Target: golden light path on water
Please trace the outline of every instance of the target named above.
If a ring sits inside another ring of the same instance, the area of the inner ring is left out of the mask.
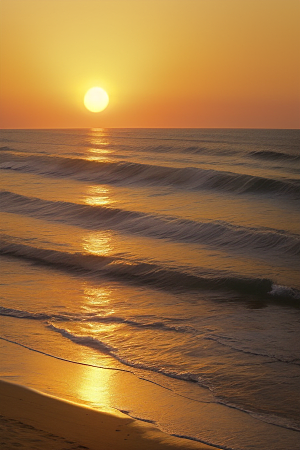
[[[85,203],[91,206],[100,206],[111,205],[113,202],[110,197],[110,190],[108,187],[104,186],[90,186],[88,189],[87,195],[84,199]]]
[[[112,232],[102,230],[89,233],[83,237],[82,247],[83,246],[84,253],[101,256],[108,256],[113,253],[112,238]],[[96,147],[88,147],[88,153],[86,157],[87,160],[98,161],[105,162],[110,160],[106,155],[110,154],[111,150],[102,147],[108,146],[109,144],[107,131],[101,128],[94,128],[90,130],[89,139],[91,146],[98,146]],[[110,197],[110,189],[108,186],[100,185],[90,185],[84,198],[84,202],[90,206],[105,206],[107,207],[113,203]]]
[[[88,149],[88,153],[85,159],[91,161],[108,162],[112,160],[108,157],[112,152],[108,147],[110,143],[108,139],[109,135],[107,131],[101,128],[92,128],[89,133],[88,137],[90,146]]]
[[[91,232],[84,236],[82,244],[84,253],[100,256],[108,256],[113,253],[112,240],[112,232],[104,230]],[[91,145],[88,149],[88,153],[85,159],[89,160],[103,162],[109,161],[109,157],[105,156],[110,154],[111,150],[102,147],[108,146],[109,142],[107,138],[108,134],[104,129],[99,128],[95,128],[90,130],[89,141]],[[110,189],[108,186],[100,185],[92,185],[87,188],[87,191],[83,201],[90,206],[103,206],[108,207],[114,202],[111,200]]]
[[[111,404],[111,388],[113,384],[112,379],[115,373],[109,370],[100,371],[83,366],[81,367],[82,375],[78,379],[77,385],[74,387],[79,398],[91,405],[98,407],[105,408]],[[86,314],[108,316],[113,314],[114,310],[111,306],[111,299],[112,291],[105,287],[93,287],[87,283],[82,296],[82,308]],[[97,231],[83,233],[81,245],[84,253],[90,255],[109,257],[114,251],[112,231],[101,230]],[[108,134],[103,128],[92,128],[89,133],[88,139],[90,146],[84,159],[90,161],[107,162],[111,153],[109,146]],[[97,207],[109,207],[113,202],[111,198],[111,189],[107,186],[94,184],[88,186],[83,200],[86,205]],[[103,323],[97,322],[87,322],[77,331],[83,334],[96,337],[99,332],[104,333],[114,331],[116,324]],[[88,352],[88,358],[87,359],[86,348],[82,347],[82,357],[88,364],[96,366],[100,364],[106,365],[105,356],[94,352]]]

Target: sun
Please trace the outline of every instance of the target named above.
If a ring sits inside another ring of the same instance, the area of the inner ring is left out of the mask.
[[[93,87],[86,92],[84,99],[84,104],[86,108],[90,111],[95,113],[103,111],[107,106],[109,102],[109,97],[105,90],[99,87]]]

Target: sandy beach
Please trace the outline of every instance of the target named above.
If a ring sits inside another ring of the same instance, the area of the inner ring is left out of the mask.
[[[2,450],[9,450],[13,448],[61,450],[82,449],[98,450],[103,449],[107,450],[144,449],[150,450],[177,449],[195,449],[208,450],[214,447],[170,436],[161,432],[147,424],[142,424],[120,413],[116,414],[101,412],[73,403],[61,400],[15,384],[0,380],[0,444]]]

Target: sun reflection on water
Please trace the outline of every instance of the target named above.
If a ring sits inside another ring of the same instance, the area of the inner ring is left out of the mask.
[[[83,247],[85,253],[100,256],[109,256],[112,252],[113,249],[112,244],[112,233],[107,231],[99,231],[90,233],[83,237],[82,247]]]
[[[108,256],[112,254],[113,248],[112,244],[113,238],[113,232],[109,230],[98,230],[100,231],[88,232],[83,235],[82,241],[82,245],[84,252],[91,255],[104,256]],[[102,185],[92,185],[87,188],[86,194],[82,201],[88,205],[96,207],[99,206],[107,206],[112,204],[111,195],[109,187]],[[101,209],[99,209],[99,222],[101,219]],[[96,218],[98,213],[96,208],[95,209]]]
[[[109,308],[112,292],[110,289],[104,288],[102,287],[98,288],[87,286],[84,290],[84,305],[85,309],[93,309],[97,308],[97,312],[101,307],[106,308],[106,311],[112,312]]]
[[[93,145],[102,145],[104,146],[109,144],[109,139],[108,141],[109,134],[107,130],[103,128],[91,128],[88,134],[88,139],[90,144],[91,143]]]
[[[92,153],[96,153],[93,155],[94,154],[87,155],[85,159],[89,161],[106,162],[110,162],[113,160],[105,155],[112,152],[107,151],[109,152],[103,151],[105,150],[95,149],[92,148],[88,150]]]
[[[113,152],[108,146],[110,145],[109,137],[109,133],[105,129],[99,128],[93,128],[89,131],[87,144],[91,146],[88,148],[88,152],[85,158],[90,161],[108,162],[113,160],[108,156],[113,154]]]
[[[78,397],[89,404],[97,408],[101,408],[101,410],[109,410],[109,406],[111,402],[111,392],[110,388],[112,384],[112,380],[114,373],[110,371],[93,369],[87,368],[82,368],[82,373],[79,381],[77,387]]]
[[[77,331],[81,336],[88,336],[95,339],[95,348],[88,350],[82,347],[82,360],[93,366],[106,366],[112,363],[109,353],[105,346],[110,335],[114,333],[118,324],[108,318],[115,314],[112,298],[112,289],[105,286],[105,283],[100,286],[94,286],[86,282],[82,297],[82,311],[84,319]],[[110,378],[114,377],[114,372],[82,367],[83,372],[76,387],[78,398],[91,405],[103,408],[110,404],[111,388],[112,382]],[[82,236],[82,252],[100,259],[111,256],[114,251],[114,239],[113,232],[109,230],[99,230],[95,231],[86,231]],[[91,147],[87,149],[86,160],[107,161],[112,151],[108,148],[109,144],[105,130],[101,129],[92,129],[89,134],[89,143]],[[99,223],[101,219],[101,208],[97,211],[97,207],[107,207],[113,203],[111,196],[111,190],[108,186],[100,185],[91,185],[87,189],[83,200],[85,204],[95,207],[95,218],[99,212]],[[97,258],[95,258],[95,264],[97,264]],[[98,350],[98,341],[100,346]]]
[[[107,162],[113,161],[110,155],[114,152],[108,147],[110,143],[108,138],[109,134],[105,129],[99,128],[92,128],[89,132],[88,137],[87,144],[91,146],[87,148],[86,153],[85,159],[90,161]],[[102,185],[93,185],[88,188],[86,196],[84,199],[85,203],[93,206],[98,205],[105,205],[113,203],[109,195],[110,192],[109,187]]]
[[[102,206],[112,204],[113,202],[110,197],[110,191],[108,187],[100,185],[96,185],[94,186],[89,186],[88,191],[84,200],[85,203],[92,206]]]
[[[99,367],[111,366],[112,361],[108,351],[106,351],[105,346],[107,335],[113,333],[117,324],[105,319],[112,315],[116,312],[111,308],[112,290],[103,286],[99,287],[92,286],[87,282],[84,290],[83,301],[83,305],[85,320],[80,326],[80,334],[94,338],[95,342],[99,341],[100,348],[103,345],[102,351],[96,347],[88,350],[82,346],[82,356],[81,360],[93,367],[81,367],[82,375],[78,378],[76,386],[76,396],[86,403],[94,407],[106,410],[111,403],[111,387],[113,383],[114,372],[107,370],[96,369],[97,365]]]

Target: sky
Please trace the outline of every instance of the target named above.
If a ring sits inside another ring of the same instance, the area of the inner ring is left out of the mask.
[[[7,128],[163,127],[206,128],[300,128],[300,0],[0,0],[0,128]],[[83,102],[86,91],[95,86],[103,87],[111,99],[106,109],[98,113],[87,111]]]

